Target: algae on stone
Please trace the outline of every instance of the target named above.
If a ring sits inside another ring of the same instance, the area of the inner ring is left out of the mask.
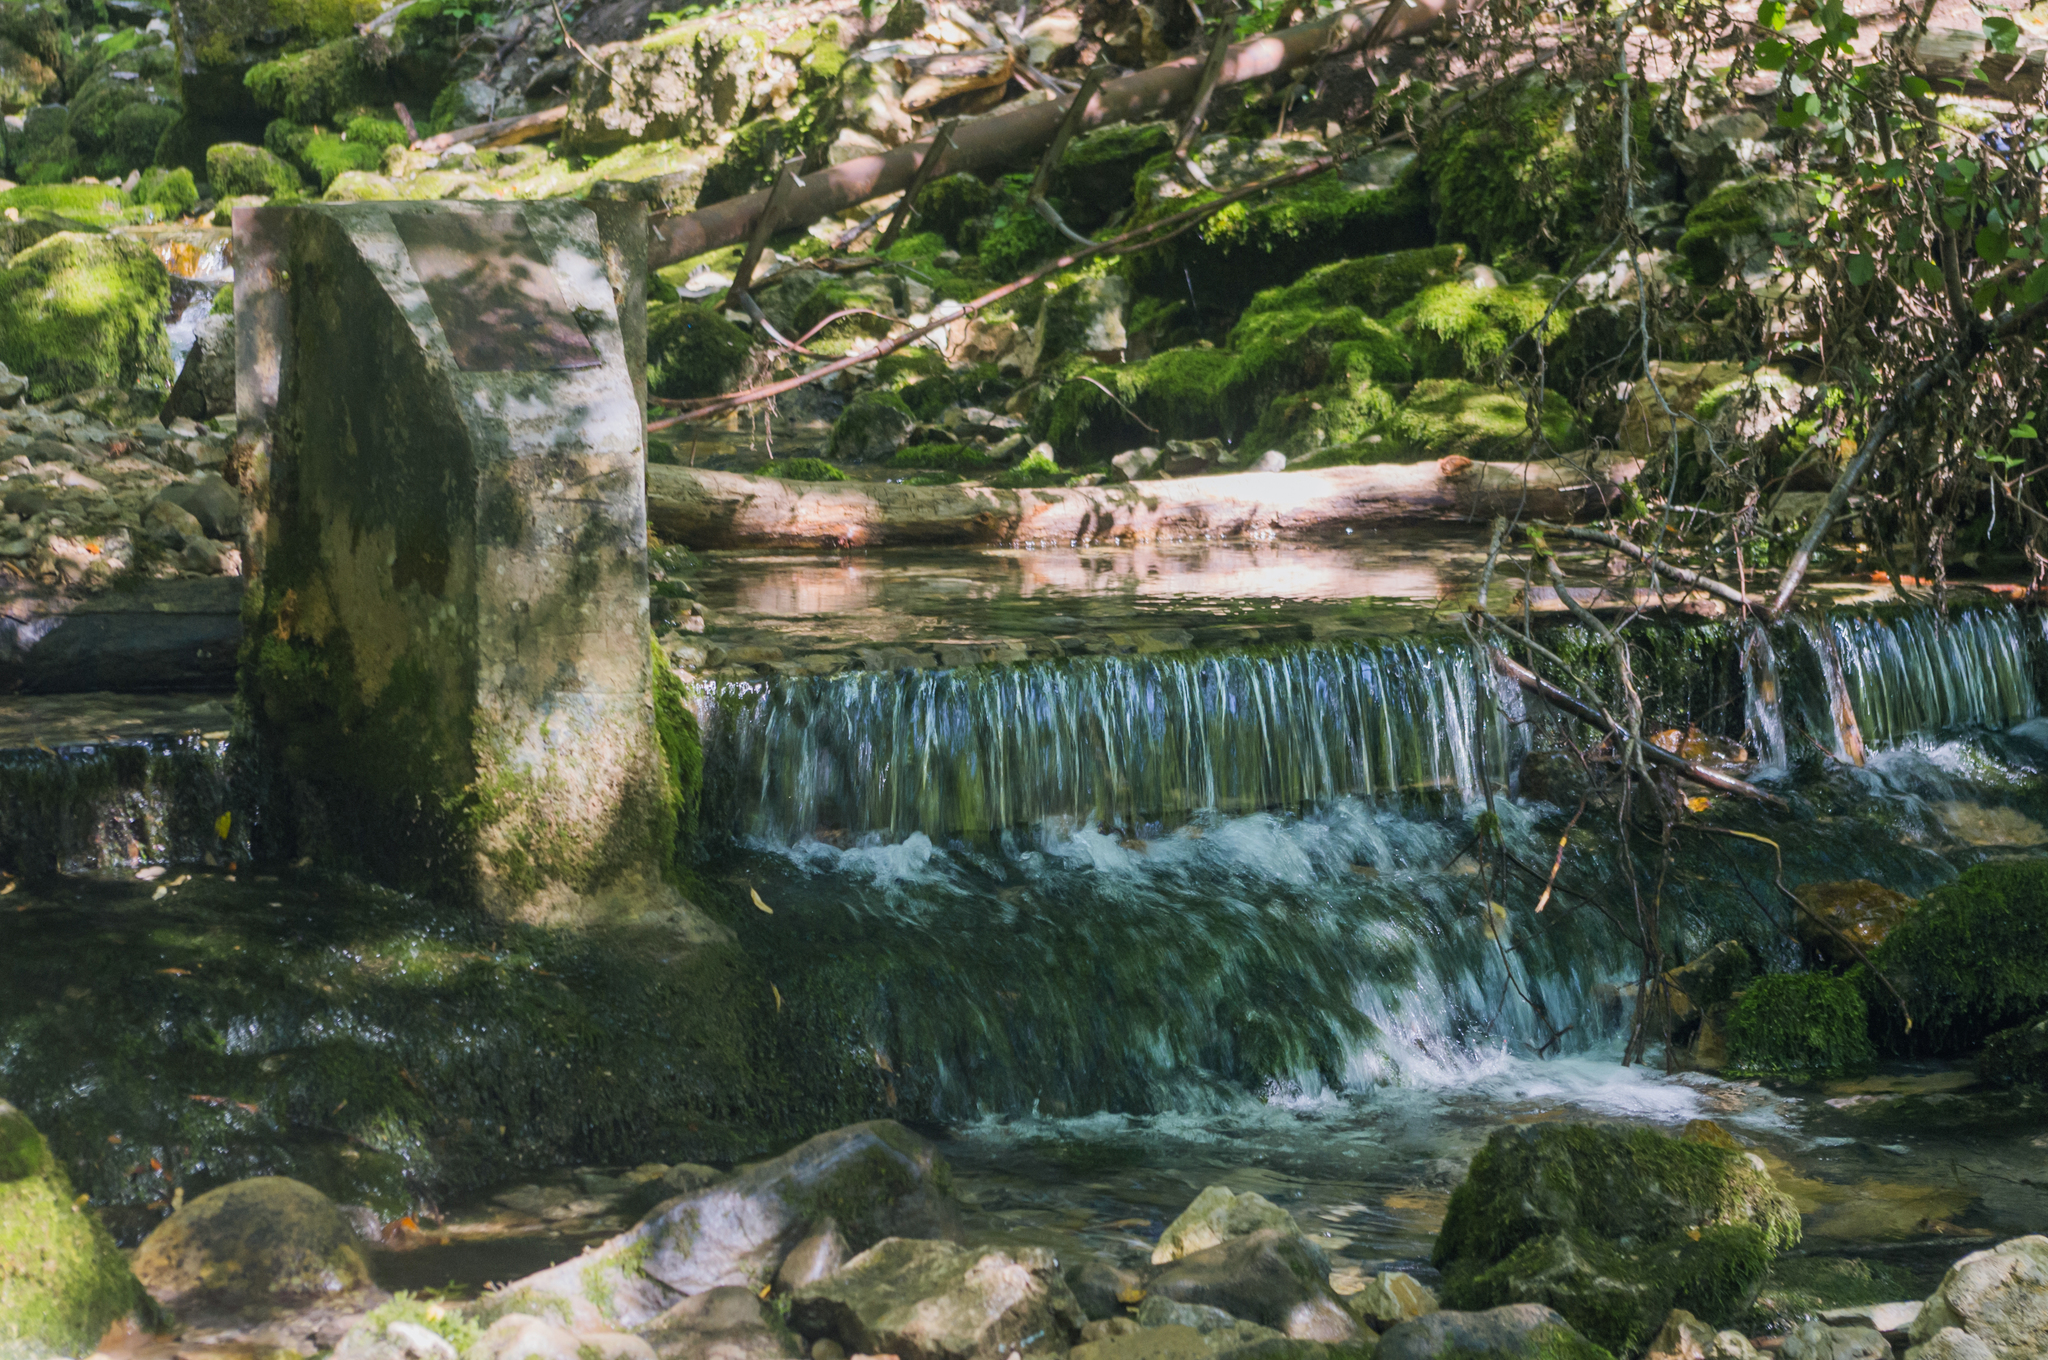
[[[0,1099],[0,1360],[43,1360],[44,1356],[87,1355],[112,1323],[132,1314],[153,1322],[157,1312],[105,1228],[80,1197],[75,1200],[71,1182],[30,1120],[12,1105]]]

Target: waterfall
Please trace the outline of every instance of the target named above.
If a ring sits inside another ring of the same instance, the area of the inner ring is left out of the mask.
[[[1478,740],[1482,723],[1469,649],[1442,643],[1400,642],[1205,654],[1171,654],[940,671],[870,672],[724,686],[707,712],[709,759],[734,807],[737,833],[780,840],[817,833],[983,833],[1062,816],[1129,829],[1203,810],[1230,813],[1307,806],[1346,796],[1433,793],[1461,802],[1481,795]],[[1493,718],[1484,734],[1491,779],[1504,783],[1507,726]]]
[[[1759,626],[1751,629],[1744,640],[1741,656],[1741,666],[1745,687],[1745,710],[1752,746],[1757,751],[1758,775],[1784,774],[1790,763],[1783,718],[1782,691],[1776,656],[1768,631]]]
[[[1884,616],[1835,615],[1805,622],[1801,631],[1818,660],[1835,731],[1837,754],[1860,765],[1858,742],[1880,749],[1948,732],[2008,728],[2039,715],[2029,642],[2040,638],[2039,625],[2012,607],[1954,609],[1945,618],[1930,608]]]

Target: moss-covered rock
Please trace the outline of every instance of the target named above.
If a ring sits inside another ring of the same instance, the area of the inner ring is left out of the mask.
[[[1772,234],[1800,229],[1820,212],[1820,202],[1814,185],[1786,177],[1764,175],[1720,185],[1689,212],[1675,251],[1695,285],[1712,285],[1730,274],[1758,280],[1771,272],[1777,248]]]
[[[1877,1032],[1894,1046],[1924,1052],[1963,1052],[1975,1047],[1992,1033],[2048,1009],[2048,858],[1982,863],[1922,899],[1870,954],[1871,965],[1902,992],[1915,1022],[1910,1034],[1904,1033],[1896,1002],[1875,978],[1862,979]]]
[[[648,382],[651,395],[677,399],[713,396],[728,391],[746,370],[752,347],[749,336],[708,303],[677,301],[648,307]]]
[[[789,154],[786,124],[779,118],[762,118],[742,125],[733,134],[721,158],[707,170],[696,200],[696,206],[701,208],[742,196],[771,184],[780,163]]]
[[[1337,370],[1372,377],[1383,383],[1405,383],[1413,376],[1409,355],[1400,335],[1351,306],[1259,311],[1244,316],[1230,333],[1229,344],[1235,359],[1225,398],[1255,418],[1257,410],[1278,394],[1315,387]]]
[[[1449,244],[1351,258],[1311,269],[1292,284],[1258,293],[1246,308],[1247,313],[1342,305],[1356,306],[1370,316],[1381,317],[1408,302],[1425,288],[1455,281],[1469,253],[1463,245]]]
[[[866,345],[869,341],[885,337],[892,331],[898,298],[896,281],[879,275],[866,275],[848,279],[828,279],[811,290],[794,312],[792,338],[817,331],[805,344],[822,354],[846,354]]]
[[[1178,132],[1173,124],[1161,122],[1115,124],[1086,133],[1070,143],[1052,178],[1050,194],[1065,207],[1065,218],[1079,230],[1090,231],[1134,202],[1136,173],[1152,160],[1171,150]]]
[[[266,129],[263,146],[326,191],[342,175],[351,172],[371,173],[381,169],[386,148],[403,145],[408,140],[403,127],[395,121],[357,115],[338,133],[300,124],[284,118],[273,120]]]
[[[37,219],[60,224],[58,229],[88,231],[124,223],[129,218],[131,205],[127,195],[114,185],[51,184],[20,186],[0,193],[0,210],[15,209],[25,220]],[[55,232],[43,230],[35,239]],[[14,246],[16,250],[25,248],[25,241]]]
[[[1008,489],[1023,489],[1049,487],[1065,485],[1071,474],[1063,468],[1041,446],[1034,449],[1015,466],[988,479],[990,485]]]
[[[1776,1255],[1800,1240],[1799,1212],[1747,1153],[1698,1141],[1672,1139],[1645,1128],[1626,1131],[1584,1125],[1547,1124],[1497,1130],[1473,1161],[1468,1179],[1455,1190],[1431,1260],[1444,1272],[1443,1302],[1449,1308],[1488,1308],[1512,1302],[1539,1302],[1554,1308],[1590,1339],[1619,1351],[1641,1345],[1675,1306],[1712,1319],[1730,1318],[1745,1306]]]
[[[974,175],[962,173],[940,177],[929,182],[920,193],[913,213],[917,230],[938,233],[953,249],[969,249],[972,243],[966,241],[964,230],[967,224],[991,210],[997,199],[995,191]]]
[[[0,362],[29,380],[34,401],[90,387],[169,383],[173,377],[165,325],[170,295],[168,270],[146,245],[130,238],[60,231],[17,253],[0,273]]]
[[[210,147],[206,154],[207,177],[213,196],[217,198],[245,195],[279,196],[298,194],[303,186],[298,172],[279,156],[264,147],[234,142],[221,142]]]
[[[1988,1039],[1977,1063],[1978,1072],[1985,1081],[2000,1085],[2021,1085],[2048,1089],[2048,1016],[1994,1034]]]
[[[1416,383],[1384,428],[1385,440],[1415,456],[1462,456],[1478,461],[1519,458],[1528,450],[1532,436],[1526,415],[1526,398],[1518,391],[1449,379],[1430,379]],[[1541,430],[1553,450],[1566,451],[1582,444],[1580,417],[1557,392],[1548,391],[1541,417]]]
[[[60,88],[63,66],[72,49],[71,38],[53,9],[40,6],[0,5],[0,114],[21,114],[48,101]]]
[[[111,1323],[131,1314],[153,1322],[156,1311],[104,1227],[82,1201],[75,1200],[72,1184],[27,1116],[0,1099],[0,1360],[39,1360],[44,1356],[88,1354]]]
[[[1536,346],[1556,344],[1569,330],[1570,308],[1550,309],[1552,295],[1531,284],[1483,287],[1470,282],[1451,282],[1427,287],[1389,319],[1398,323],[1412,346],[1419,377],[1491,380],[1499,376],[1505,362],[1517,361],[1533,370]]]
[[[1051,402],[1041,402],[1032,412],[1033,428],[1060,452],[1076,458],[1108,454],[1164,438],[1206,438],[1222,434],[1242,413],[1231,410],[1227,395],[1237,358],[1226,350],[1192,347],[1165,351],[1138,365],[1082,365],[1065,373]]]
[[[262,1177],[231,1183],[198,1196],[154,1229],[135,1253],[133,1270],[154,1298],[184,1314],[208,1316],[262,1316],[305,1304],[362,1296],[372,1287],[368,1264],[347,1217],[326,1196],[310,1186],[284,1177]]]
[[[847,476],[841,469],[822,459],[807,457],[775,460],[762,470],[765,475],[789,481],[818,483],[847,481]]]
[[[893,392],[877,390],[860,394],[851,401],[833,425],[827,448],[827,457],[849,461],[873,461],[892,454],[906,444],[916,419],[904,401]]]
[[[195,180],[190,170],[178,167],[170,169],[153,168],[144,173],[138,185],[135,196],[138,202],[160,208],[166,216],[182,216],[192,211],[198,203],[198,194]]]
[[[1865,999],[1855,983],[1829,973],[1770,974],[1750,984],[1730,1013],[1725,1031],[1730,1070],[1740,1075],[1815,1079],[1837,1076],[1866,1067],[1873,1057]]]
[[[356,26],[374,17],[384,6],[380,0],[187,0],[178,7],[177,36],[185,107],[201,145],[223,136],[255,137],[266,120],[245,81],[252,68],[294,53],[316,50],[329,43],[354,40]],[[441,0],[428,0],[418,9],[439,9]]]

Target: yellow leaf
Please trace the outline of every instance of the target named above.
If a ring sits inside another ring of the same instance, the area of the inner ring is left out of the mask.
[[[0,886],[0,896],[4,896],[10,894],[15,891],[17,885],[14,881],[10,881]]]
[[[1695,813],[1701,813],[1707,811],[1710,805],[1710,799],[1705,796],[1696,796],[1687,799],[1686,805],[1689,810]]]
[[[771,990],[775,999],[778,1014],[784,1005],[778,989],[775,985],[771,983]]]
[[[773,914],[773,909],[763,900],[758,891],[750,887],[750,894],[753,904],[764,913]]]
[[[224,840],[228,837],[232,822],[232,812],[223,812],[215,822],[217,837]]]
[[[168,896],[170,890],[167,886],[159,885],[155,890],[152,896],[152,901],[159,901]]]

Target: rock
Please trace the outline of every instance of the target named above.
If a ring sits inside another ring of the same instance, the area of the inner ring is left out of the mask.
[[[1352,1311],[1382,1329],[1437,1311],[1440,1306],[1436,1295],[1404,1272],[1380,1272],[1360,1291],[1346,1297],[1345,1302]]]
[[[369,1296],[374,1290],[366,1260],[347,1217],[324,1194],[300,1182],[279,1176],[239,1181],[198,1196],[152,1231],[134,1255],[134,1272],[155,1299],[185,1316],[261,1317],[346,1296]]]
[[[839,1268],[852,1255],[834,1220],[827,1218],[817,1226],[816,1230],[793,1247],[775,1273],[775,1287],[778,1292],[789,1292],[823,1278]]]
[[[27,392],[29,385],[28,379],[9,370],[4,363],[0,363],[0,407],[8,406]]]
[[[221,142],[209,147],[206,154],[207,175],[214,197],[220,199],[244,195],[269,197],[298,193],[303,186],[297,171],[281,158],[263,147],[233,142]]]
[[[828,458],[843,461],[876,461],[891,455],[908,443],[916,418],[903,400],[892,392],[870,391],[855,397],[832,427],[826,454]]]
[[[689,1163],[678,1163],[668,1167],[661,1176],[662,1187],[670,1194],[684,1194],[691,1193],[724,1179],[724,1174],[713,1167]]]
[[[1907,1352],[1907,1360],[1961,1360],[1982,1350],[1998,1360],[2044,1360],[2048,1355],[2048,1236],[2032,1235],[2008,1240],[1988,1250],[1970,1253],[1951,1267],[1908,1331],[1915,1346]]]
[[[1976,864],[1952,882],[1930,892],[1893,927],[1872,955],[1872,966],[1900,989],[1913,1018],[1912,1051],[1925,1053],[1965,1052],[1978,1046],[1993,1033],[2048,1011],[2048,954],[2039,943],[2048,936],[2048,860],[2012,859]],[[1886,991],[1871,992],[1873,1029],[1888,1030],[1896,1042],[1902,1042],[1900,1012]]]
[[[1121,1269],[1099,1259],[1089,1258],[1076,1263],[1068,1268],[1065,1279],[1084,1315],[1091,1319],[1125,1319],[1124,1298],[1141,1290],[1142,1278],[1135,1272]]]
[[[729,1285],[758,1290],[770,1284],[784,1257],[826,1216],[833,1218],[851,1246],[862,1249],[899,1232],[951,1231],[957,1210],[944,1163],[920,1137],[892,1121],[873,1121],[821,1135],[774,1159],[747,1167],[704,1188],[663,1203],[633,1228],[579,1257],[506,1286],[487,1297],[494,1305],[528,1312],[558,1310],[577,1329],[641,1325],[672,1307],[682,1296]]]
[[[1245,470],[1251,472],[1275,472],[1284,471],[1288,464],[1287,456],[1278,450],[1269,449],[1251,462]]]
[[[462,1343],[477,1339],[476,1324],[438,1303],[424,1303],[407,1299],[397,1299],[373,1311],[350,1329],[333,1350],[333,1360],[455,1360],[462,1354]]]
[[[803,1354],[796,1338],[781,1325],[753,1289],[741,1286],[721,1286],[686,1298],[637,1330],[651,1346],[659,1360],[785,1360]]]
[[[1193,440],[1169,439],[1163,448],[1159,465],[1166,475],[1174,477],[1187,477],[1225,469],[1231,466],[1230,451],[1221,439],[1210,438]]]
[[[1506,1302],[1541,1303],[1553,1308],[1594,1341],[1621,1349],[1658,1329],[1674,1307],[1708,1317],[1732,1315],[1747,1303],[1777,1253],[1800,1240],[1800,1216],[1751,1154],[1701,1141],[1672,1139],[1646,1129],[1624,1131],[1585,1125],[1549,1124],[1497,1130],[1474,1160],[1467,1180],[1453,1192],[1432,1260],[1444,1273],[1442,1299],[1451,1308],[1489,1308]]]
[[[1126,451],[1111,458],[1110,462],[1119,480],[1137,481],[1153,474],[1160,464],[1162,456],[1160,449],[1147,446]]]
[[[1164,1264],[1262,1229],[1274,1228],[1300,1233],[1288,1212],[1255,1193],[1235,1194],[1223,1185],[1206,1187],[1164,1231],[1152,1254],[1153,1264]]]
[[[648,387],[653,395],[676,399],[714,396],[732,389],[746,368],[753,346],[746,332],[720,314],[714,306],[706,303],[680,301],[651,306],[648,311]]]
[[[1825,1309],[1820,1313],[1821,1319],[1837,1327],[1859,1327],[1871,1329],[1890,1337],[1904,1338],[1924,1307],[1924,1300],[1909,1300]]]
[[[1759,1354],[1743,1332],[1732,1330],[1717,1330],[1682,1310],[1672,1310],[1643,1360],[1760,1360]]]
[[[1838,1076],[1867,1067],[1876,1057],[1869,1038],[1868,1008],[1863,992],[1849,979],[1826,973],[1771,974],[1750,984],[1728,1016],[1725,1029],[1729,1070],[1737,1074],[1816,1079]]]
[[[95,386],[131,387],[139,381],[167,382],[172,378],[165,321],[169,305],[169,273],[148,246],[137,239],[66,231],[49,236],[17,254],[0,271],[0,361],[29,380],[28,399],[36,401]]]
[[[27,1116],[0,1099],[0,1354],[31,1360],[50,1355],[87,1355],[112,1323],[133,1315],[148,1324],[156,1321],[155,1309],[97,1216],[76,1203],[70,1181]]]
[[[209,315],[201,321],[192,348],[158,418],[167,421],[180,415],[198,421],[234,412],[235,404],[236,330],[232,315]]]
[[[1139,1306],[1136,1321],[1141,1327],[1156,1327],[1174,1325],[1191,1327],[1196,1331],[1205,1333],[1237,1324],[1240,1320],[1224,1310],[1209,1305],[1181,1303],[1156,1295],[1149,1295]]]
[[[1309,1243],[1289,1219],[1285,1228],[1264,1228],[1187,1255],[1168,1265],[1150,1281],[1147,1296],[1219,1308],[1233,1316],[1281,1331],[1290,1338],[1323,1342],[1352,1342],[1367,1332],[1327,1284],[1328,1263],[1322,1252]]]
[[[1123,318],[1130,301],[1130,284],[1118,274],[1078,279],[1045,299],[1032,335],[1032,360],[1025,365],[1027,377],[1056,357],[1080,353],[1120,357],[1128,342]]]
[[[514,1313],[499,1317],[464,1354],[464,1360],[655,1360],[656,1352],[645,1338],[618,1332],[572,1332],[557,1323],[526,1314]],[[345,1360],[338,1353],[335,1360]]]
[[[1780,1353],[1784,1360],[1892,1360],[1892,1348],[1889,1342],[1875,1329],[1834,1327],[1821,1320],[1810,1318],[1785,1338]]]
[[[1775,150],[1769,140],[1770,126],[1755,112],[1745,109],[1706,120],[1673,143],[1672,151],[1687,179],[1687,198],[1696,204],[1722,182],[1747,176],[1774,158]]]
[[[232,543],[201,537],[187,540],[179,560],[185,569],[203,574],[236,577],[244,574],[241,550]]]
[[[1556,1311],[1536,1303],[1521,1303],[1479,1312],[1441,1311],[1397,1325],[1380,1338],[1374,1360],[1611,1360],[1608,1352],[1574,1331]]]
[[[1985,1081],[2000,1085],[2021,1085],[2048,1087],[2048,1016],[2031,1022],[1993,1034],[1987,1041],[1977,1061],[1977,1072]]]
[[[1663,976],[1663,1005],[1672,1035],[1680,1040],[1690,1034],[1709,1013],[1725,1016],[1736,995],[1754,973],[1755,965],[1746,948],[1740,942],[1729,940],[1713,946],[1688,963],[1669,970]],[[1653,1016],[1658,1028],[1663,1028],[1665,1016]]]
[[[790,1312],[791,1325],[806,1335],[828,1335],[856,1354],[894,1354],[905,1360],[1000,1360],[1015,1349],[1058,1349],[1072,1343],[1085,1319],[1057,1270],[1056,1258],[1041,1248],[1025,1248],[1014,1254],[992,1249],[974,1250],[943,1241],[889,1238],[862,1252],[830,1277],[794,1292]]]
[[[240,494],[217,473],[208,472],[195,476],[191,480],[165,487],[156,499],[185,509],[194,517],[209,537],[219,539],[233,539],[241,533],[243,526],[243,506]]]
[[[189,539],[205,537],[205,533],[197,518],[181,506],[160,496],[144,511],[142,524],[145,535],[158,542],[173,548],[181,549]]]
[[[1794,927],[1799,940],[1813,958],[1834,968],[1848,968],[1860,960],[1842,937],[1846,936],[1867,955],[1912,908],[1912,898],[1866,879],[1851,881],[1802,885],[1797,892],[1804,910],[1795,915]]]
[[[1079,1340],[1084,1344],[1121,1336],[1136,1335],[1146,1329],[1132,1317],[1122,1315],[1091,1320],[1082,1327]]]
[[[1322,1360],[1327,1353],[1321,1344],[1290,1341],[1271,1329],[1242,1321],[1206,1332],[1178,1324],[1116,1332],[1086,1341],[1069,1352],[1068,1360],[1223,1360],[1229,1356],[1261,1357],[1265,1360]]]
[[[1695,285],[1712,286],[1732,273],[1753,288],[1767,284],[1778,268],[1774,233],[1801,230],[1820,212],[1820,200],[1813,184],[1785,177],[1762,175],[1724,184],[1712,191],[1688,213],[1675,253],[1684,261]]]

